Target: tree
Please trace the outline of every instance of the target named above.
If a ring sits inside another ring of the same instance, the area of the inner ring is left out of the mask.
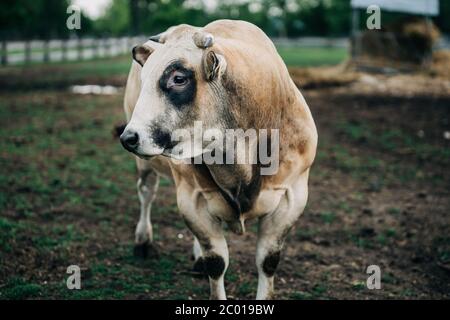
[[[133,34],[138,34],[139,32],[139,24],[140,26],[139,19],[139,13],[138,0],[129,0],[129,14],[131,21],[131,30]]]
[[[440,15],[434,19],[435,22],[442,32],[449,33],[450,33],[450,1],[446,0],[441,0],[440,3]]]
[[[66,11],[69,4],[69,0],[35,0],[31,1],[25,0],[2,0],[0,3],[0,24],[1,36],[8,39],[29,38],[36,38],[47,39],[53,37],[64,37],[68,35],[69,31],[66,26],[67,15]]]
[[[95,21],[94,22],[94,29],[97,34],[104,35],[114,35],[114,36],[126,34],[130,32],[130,13],[131,7],[128,0],[114,0],[106,10],[104,15]],[[139,32],[133,32],[133,34],[137,34]]]

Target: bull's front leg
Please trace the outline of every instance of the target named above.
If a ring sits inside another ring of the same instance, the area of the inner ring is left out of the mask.
[[[135,245],[134,252],[135,256],[146,258],[148,256],[156,256],[158,255],[156,247],[153,244],[153,233],[151,221],[151,211],[152,203],[155,199],[159,183],[159,177],[154,170],[146,168],[146,169],[139,170],[139,178],[137,182],[137,189],[140,202],[140,216],[135,231]]]
[[[272,299],[274,296],[274,276],[279,263],[285,239],[285,235],[289,232],[290,226],[286,225],[281,228],[273,229],[270,220],[272,219],[268,218],[262,218],[260,222],[257,245],[256,262],[258,273],[258,283],[256,300],[261,300]]]
[[[204,274],[205,270],[204,264],[203,253],[201,246],[197,238],[194,235],[193,248],[193,256],[194,260],[193,271],[202,274]]]
[[[274,297],[274,276],[278,266],[285,240],[289,232],[303,211],[306,204],[307,192],[306,180],[300,183],[300,192],[297,197],[294,197],[292,190],[287,190],[286,195],[281,201],[279,207],[273,212],[261,218],[259,224],[256,258],[256,263],[258,271],[258,285],[256,299],[260,300],[271,299]]]
[[[224,283],[224,276],[229,264],[229,257],[227,244],[224,236],[221,234],[210,238],[202,242],[201,243],[205,253],[204,258],[204,265],[205,271],[208,276],[210,285],[210,299],[215,300],[227,300]]]
[[[182,212],[183,217],[187,225],[197,239],[200,246],[196,250],[199,254],[201,251],[204,268],[204,270],[208,276],[210,285],[210,299],[219,300],[226,300],[226,296],[224,282],[224,276],[229,264],[229,257],[227,244],[219,221],[212,217],[205,211],[201,210],[201,212]]]

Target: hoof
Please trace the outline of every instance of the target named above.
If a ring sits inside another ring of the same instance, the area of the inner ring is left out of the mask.
[[[207,277],[205,269],[205,266],[204,259],[201,257],[195,261],[192,269],[192,273],[194,277],[201,278]]]
[[[134,247],[134,256],[140,258],[144,259],[151,258],[155,258],[155,259],[159,258],[159,253],[157,247],[152,243],[148,241],[145,242],[140,244],[136,244]]]

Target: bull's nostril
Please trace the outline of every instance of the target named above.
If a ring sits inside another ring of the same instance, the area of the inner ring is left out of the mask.
[[[131,146],[135,146],[138,142],[138,134],[136,133],[131,134],[133,135],[128,136],[126,140],[127,144],[129,144]]]
[[[129,131],[125,131],[121,136],[120,138],[121,142],[125,149],[132,152],[133,151],[137,148],[139,140],[139,135],[135,132]]]

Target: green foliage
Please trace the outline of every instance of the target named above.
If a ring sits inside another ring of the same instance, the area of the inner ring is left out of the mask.
[[[262,28],[269,36],[280,37],[317,36],[344,36],[350,33],[351,15],[350,0],[312,0],[308,1],[298,0],[265,0],[255,1],[247,0],[241,1],[231,0],[217,1],[215,6],[208,6],[208,1],[166,0],[113,0],[102,16],[94,21],[83,15],[82,20],[82,30],[70,31],[64,26],[68,16],[66,10],[71,0],[7,0],[0,3],[0,35],[4,38],[35,38],[66,37],[72,33],[77,34],[91,34],[99,36],[134,34],[154,34],[165,30],[170,26],[186,23],[201,26],[217,19],[237,19],[249,21]],[[450,32],[450,23],[448,17],[450,13],[450,1],[441,1],[441,14],[433,20],[444,32]],[[402,15],[385,12],[383,16],[384,22],[396,19]],[[362,24],[366,13],[360,10]]]
[[[1,36],[8,39],[15,38],[52,38],[66,36],[69,31],[66,27],[66,20],[68,16],[66,12],[69,2],[68,0],[35,0],[31,1],[25,0],[4,1],[0,2],[0,28]]]
[[[440,2],[440,15],[434,19],[434,21],[443,32],[448,33],[450,32],[450,18],[449,20],[450,14],[450,1],[442,0]]]
[[[94,30],[100,34],[108,33],[114,35],[125,34],[128,32],[130,25],[130,12],[129,7],[128,0],[114,0],[108,8],[103,16],[98,19],[94,24]]]

